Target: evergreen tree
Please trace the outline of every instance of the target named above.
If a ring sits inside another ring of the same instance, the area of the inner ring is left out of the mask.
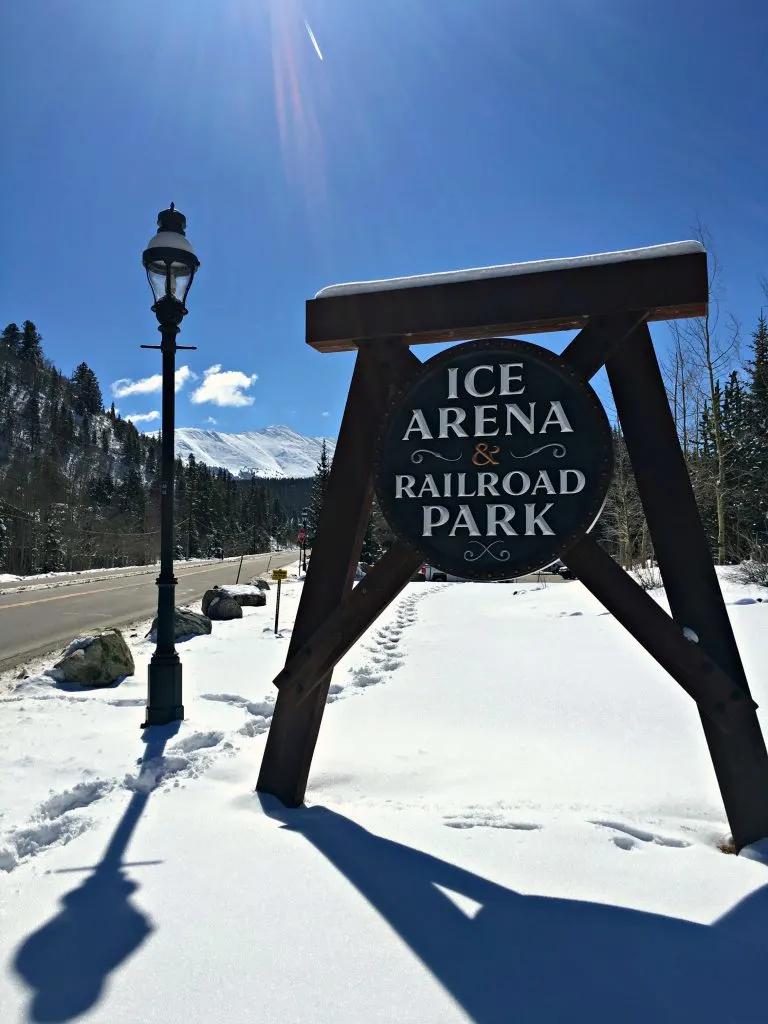
[[[377,497],[374,495],[371,511],[371,522],[370,527],[372,530],[374,539],[379,549],[379,557],[382,552],[388,550],[394,542],[396,538],[380,507]]]
[[[307,526],[308,544],[311,546],[317,533],[323,507],[331,466],[328,455],[326,442],[323,440],[319,459],[313,481],[311,494],[307,512]]]
[[[23,421],[29,441],[30,447],[34,449],[40,444],[41,436],[41,427],[39,394],[35,389],[31,389],[23,411]]]
[[[16,323],[10,323],[5,327],[0,336],[0,351],[14,357],[18,357],[21,351],[22,339],[22,333]]]
[[[146,512],[146,495],[140,475],[135,468],[130,468],[124,481],[117,494],[119,507],[121,511],[127,518],[132,530],[138,532],[143,531]]]
[[[65,507],[60,504],[55,504],[48,509],[44,523],[42,545],[42,572],[55,572],[63,570],[65,565],[65,556],[63,548],[62,533],[63,521],[65,513]]]
[[[363,539],[360,555],[360,561],[366,564],[372,565],[381,557],[382,549],[375,532],[373,516],[370,516],[368,523]]]
[[[123,421],[125,424],[125,428],[122,445],[123,453],[123,457],[127,465],[135,468],[141,465],[142,456],[140,440],[138,432],[134,425],[128,421]]]
[[[85,362],[81,362],[74,371],[71,380],[71,388],[74,412],[82,417],[86,412],[94,415],[101,413],[103,409],[103,399],[101,390],[95,374]]]
[[[745,439],[743,456],[744,472],[744,495],[749,528],[755,542],[764,547],[768,544],[768,322],[762,312],[752,336],[752,360],[746,364],[747,382]]]
[[[35,367],[41,367],[43,364],[43,354],[41,345],[42,339],[35,325],[30,320],[25,320],[22,326],[22,335],[19,350],[19,358],[25,362]]]
[[[269,532],[278,545],[284,544],[287,538],[287,520],[282,506],[278,498],[274,498],[271,506]]]

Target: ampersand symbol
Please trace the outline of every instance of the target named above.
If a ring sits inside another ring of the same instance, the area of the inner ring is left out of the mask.
[[[499,465],[499,462],[492,457],[496,455],[500,452],[499,446],[490,447],[484,443],[478,443],[475,447],[475,453],[471,459],[472,463],[476,466]]]

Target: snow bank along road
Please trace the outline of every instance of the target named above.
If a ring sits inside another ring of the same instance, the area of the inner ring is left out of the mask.
[[[145,571],[131,570],[129,575],[87,580],[71,585],[23,589],[19,583],[13,591],[0,595],[0,671],[10,668],[27,658],[42,654],[69,641],[78,633],[97,627],[124,624],[154,615],[157,601],[156,577],[159,569],[155,566]],[[199,598],[205,590],[216,584],[235,583],[239,561],[228,561],[207,566],[176,564],[175,573],[178,580],[176,599],[178,605],[187,604]],[[274,554],[253,555],[244,559],[240,578],[242,582],[265,571],[294,561],[296,557],[295,550]]]

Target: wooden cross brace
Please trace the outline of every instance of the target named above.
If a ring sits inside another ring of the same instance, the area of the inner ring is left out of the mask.
[[[592,316],[561,355],[588,380],[605,364],[672,613],[672,618],[588,536],[584,537],[561,557],[568,567],[697,703],[737,849],[768,834],[768,756],[699,517],[647,325],[651,309]],[[325,503],[284,668],[275,679],[278,695],[256,789],[276,796],[290,808],[302,803],[334,666],[407,584],[424,559],[408,544],[396,541],[353,591],[352,584],[371,507],[373,454],[386,407],[391,397],[421,365],[404,336],[359,341],[355,368],[326,493]],[[685,638],[685,627],[699,638],[697,643]]]

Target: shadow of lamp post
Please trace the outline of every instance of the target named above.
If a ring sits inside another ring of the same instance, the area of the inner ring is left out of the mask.
[[[158,579],[158,609],[156,629],[156,646],[148,670],[148,697],[145,722],[142,727],[166,724],[184,717],[182,698],[182,666],[175,647],[174,624],[176,578],[173,569],[174,542],[175,394],[175,355],[178,350],[195,348],[175,344],[181,322],[187,311],[185,304],[199,261],[185,235],[186,219],[171,203],[170,208],[158,214],[158,233],[149,242],[142,259],[155,300],[152,309],[157,317],[162,340],[160,346],[140,346],[160,350],[162,355],[161,488],[161,564]]]

